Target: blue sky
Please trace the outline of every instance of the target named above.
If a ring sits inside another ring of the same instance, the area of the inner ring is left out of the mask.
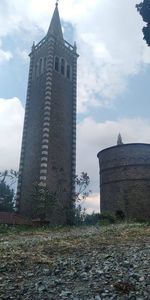
[[[116,143],[118,133],[121,132],[124,142],[150,142],[150,122],[149,118],[150,104],[149,98],[150,50],[143,41],[142,30],[143,22],[135,7],[139,0],[79,0],[61,0],[59,7],[65,39],[72,43],[76,39],[80,56],[78,63],[78,110],[77,145],[77,172],[87,171],[91,179],[92,196],[85,204],[90,211],[99,209],[99,182],[97,152]],[[0,0],[0,7],[0,170],[7,168],[17,169],[19,160],[23,119],[28,75],[29,61],[28,57],[33,41],[39,42],[44,36],[48,28],[56,1],[44,0]]]

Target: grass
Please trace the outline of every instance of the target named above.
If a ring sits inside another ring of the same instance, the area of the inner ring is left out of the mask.
[[[58,261],[60,257],[64,259],[67,257],[71,257],[75,255],[80,256],[89,255],[89,254],[102,252],[102,255],[106,256],[106,250],[113,246],[116,247],[125,247],[129,245],[132,247],[135,245],[142,245],[145,243],[149,243],[150,235],[150,225],[134,223],[132,224],[118,224],[107,226],[66,228],[40,228],[18,227],[12,228],[4,226],[0,226],[0,262],[1,260],[0,273],[11,272],[14,268],[21,269],[23,264],[27,270],[33,270],[34,267],[38,265],[53,267]]]

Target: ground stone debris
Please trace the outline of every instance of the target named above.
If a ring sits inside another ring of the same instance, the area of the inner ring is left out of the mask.
[[[30,233],[26,232],[19,234],[0,235],[0,300],[59,300],[98,300],[109,299],[113,300],[118,299],[123,300],[127,299],[134,300],[150,300],[150,227],[138,224],[125,225],[125,224],[113,226],[65,229],[50,230],[34,232]]]

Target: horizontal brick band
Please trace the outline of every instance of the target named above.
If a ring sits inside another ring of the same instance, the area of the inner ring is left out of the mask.
[[[51,97],[51,91],[46,91],[45,94],[45,96],[47,96]]]
[[[43,136],[43,138],[49,138],[49,134],[48,133],[44,133]]]
[[[45,169],[41,169],[40,172],[40,174],[47,174],[47,170]]]
[[[44,122],[43,125],[43,127],[49,127],[50,126],[50,122]]]
[[[47,166],[47,163],[41,163],[40,167],[41,165],[41,168],[47,168],[48,164]]]
[[[46,181],[47,179],[47,177],[45,176],[40,176],[40,180],[42,181]]]
[[[48,145],[42,145],[42,149],[48,150],[49,146],[48,148]]]
[[[48,151],[42,151],[42,155],[44,155],[48,156]]]
[[[45,103],[46,101],[50,102],[51,101],[51,97],[50,96],[46,96],[45,99]]]
[[[41,181],[39,184],[41,187],[46,187],[46,183]]]
[[[49,140],[47,139],[43,139],[42,142],[42,144],[48,144],[49,142]]]
[[[48,121],[49,123],[50,119],[50,116],[46,116],[45,118],[44,116],[44,121]]]
[[[45,110],[49,110],[49,112],[51,108],[49,106],[45,106],[44,109]]]
[[[48,161],[48,157],[41,157],[41,162],[45,161],[46,163]]]
[[[51,106],[51,102],[47,100],[45,101],[45,105],[50,107]]]

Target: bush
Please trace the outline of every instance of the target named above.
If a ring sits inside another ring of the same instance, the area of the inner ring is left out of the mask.
[[[120,221],[126,220],[125,219],[125,215],[122,210],[117,210],[115,214],[117,220]]]
[[[103,213],[101,214],[100,215],[100,219],[98,223],[98,225],[108,225],[116,223],[117,221],[116,217],[112,214],[110,213]]]
[[[98,213],[94,213],[94,211],[91,215],[87,214],[85,217],[84,223],[87,225],[96,225],[100,219],[100,214]]]
[[[8,233],[9,229],[9,226],[5,224],[1,224],[0,227],[0,234],[4,234]]]

